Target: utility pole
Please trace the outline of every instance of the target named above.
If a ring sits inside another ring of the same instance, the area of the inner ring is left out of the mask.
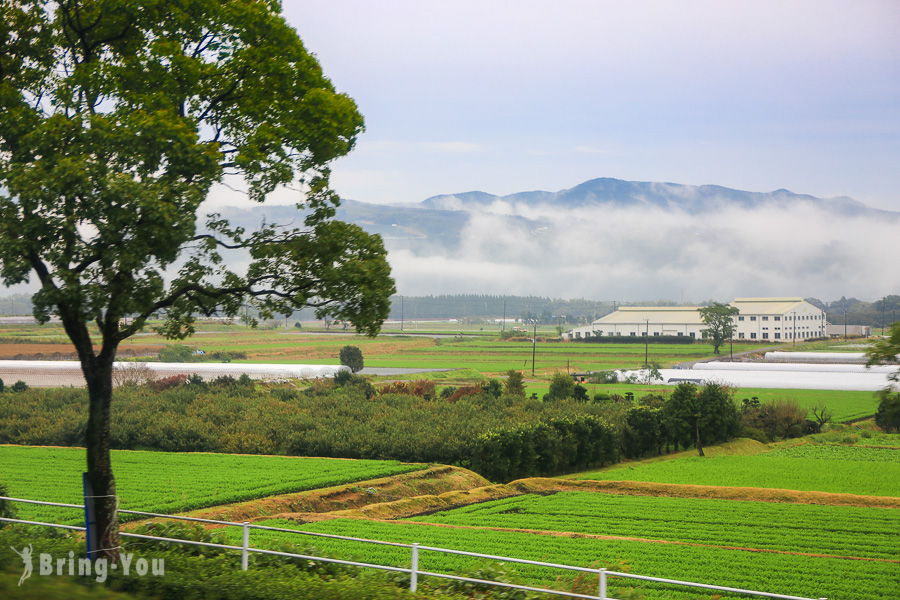
[[[403,331],[404,327],[404,300],[402,295],[400,296],[401,302],[401,326],[400,330]]]
[[[534,323],[533,338],[533,345],[532,368],[532,375],[535,376],[535,366],[536,344],[536,333],[537,319],[535,318],[533,322]]]
[[[502,327],[502,331],[506,332],[505,331],[505,325],[506,305],[506,300],[504,300],[503,303],[503,310]]]
[[[645,319],[646,324],[645,339],[645,364],[644,362],[645,367],[649,367],[648,355],[649,351],[649,319]]]

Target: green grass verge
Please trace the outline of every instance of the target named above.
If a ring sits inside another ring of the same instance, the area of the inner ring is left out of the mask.
[[[900,450],[850,447],[838,459],[828,445],[805,446],[803,452],[784,450],[749,456],[688,457],[665,461],[635,465],[628,464],[618,465],[600,472],[586,473],[573,478],[577,479],[641,481],[662,483],[771,488],[881,496],[900,497]]]

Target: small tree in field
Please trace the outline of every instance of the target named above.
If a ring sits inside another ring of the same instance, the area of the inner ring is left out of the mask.
[[[738,308],[730,305],[716,302],[707,307],[700,308],[699,312],[702,320],[708,327],[702,331],[704,337],[710,340],[714,348],[714,354],[719,354],[719,349],[725,342],[733,336],[735,330],[734,319],[740,312]]]
[[[364,367],[364,361],[362,352],[358,347],[347,345],[340,349],[339,358],[342,365],[349,367],[353,374],[361,371]]]
[[[524,397],[526,392],[524,382],[524,376],[522,372],[511,369],[507,373],[507,379],[505,383],[505,394],[512,396]]]
[[[548,392],[546,398],[551,401],[561,400],[566,398],[570,398],[574,397],[575,391],[575,383],[572,377],[564,373],[557,373],[552,376]]]

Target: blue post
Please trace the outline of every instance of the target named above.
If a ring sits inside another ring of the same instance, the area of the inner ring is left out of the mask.
[[[93,559],[97,550],[96,521],[96,516],[94,502],[94,496],[91,484],[88,479],[88,473],[84,472],[83,477],[84,507],[87,558]]]

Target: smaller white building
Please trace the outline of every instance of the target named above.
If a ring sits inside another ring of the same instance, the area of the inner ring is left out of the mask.
[[[825,312],[799,297],[781,298],[738,298],[729,304],[741,311],[735,318],[735,339],[760,341],[785,342],[822,337],[826,336]],[[703,331],[706,327],[701,318],[698,307],[639,307],[625,306],[595,321],[591,325],[577,328],[563,334],[563,339],[581,339],[591,337],[639,336],[685,336],[698,339],[703,337]]]

